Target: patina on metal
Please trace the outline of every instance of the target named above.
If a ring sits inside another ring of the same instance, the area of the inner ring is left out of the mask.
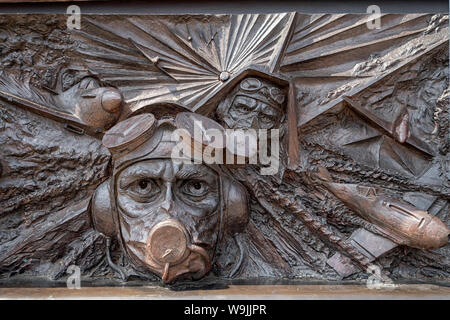
[[[82,15],[81,30],[67,28],[67,15],[0,15],[0,144],[0,279],[11,282],[20,277],[32,282],[37,276],[55,280],[64,278],[70,265],[78,265],[84,278],[150,281],[172,283],[189,280],[274,278],[329,281],[344,280],[366,281],[374,268],[393,281],[414,280],[449,281],[450,165],[449,119],[448,14],[385,14],[378,29],[368,28],[366,14],[305,14],[292,12],[268,14],[180,15]],[[226,144],[231,130],[278,130],[278,142],[252,135],[257,146],[266,141],[271,155],[278,154],[274,174],[261,174],[268,165],[249,161],[258,151],[246,146],[241,152]],[[187,134],[189,148],[174,156],[174,134],[180,130]],[[206,151],[221,163],[197,162]]]

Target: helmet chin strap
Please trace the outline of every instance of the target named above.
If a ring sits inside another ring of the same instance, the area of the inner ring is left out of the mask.
[[[245,248],[242,244],[242,241],[240,241],[241,234],[237,234],[233,235],[233,238],[238,247],[240,252],[239,257],[239,259],[235,265],[233,269],[230,273],[229,277],[232,278],[239,274],[241,270],[245,257],[245,256],[247,252]]]
[[[127,281],[128,277],[126,274],[126,272],[120,267],[112,261],[110,253],[111,239],[110,237],[106,237],[106,255],[107,261],[109,265],[112,269],[118,273],[123,281]]]

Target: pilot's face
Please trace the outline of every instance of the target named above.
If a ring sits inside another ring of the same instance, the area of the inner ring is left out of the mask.
[[[200,278],[209,271],[219,226],[219,178],[215,171],[204,165],[175,163],[168,159],[154,159],[136,163],[128,167],[119,173],[116,182],[117,201],[122,239],[126,250],[133,263],[141,269],[153,271],[161,276],[165,282],[171,282],[177,278],[186,277]]]
[[[234,129],[271,129],[279,126],[281,116],[281,112],[269,104],[257,99],[245,95],[236,95],[227,114],[225,114],[223,119],[229,128]]]

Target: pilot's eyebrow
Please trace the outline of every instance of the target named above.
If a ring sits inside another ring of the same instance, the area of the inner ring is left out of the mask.
[[[191,167],[189,168],[184,168],[180,170],[180,171],[176,173],[176,177],[180,179],[187,179],[195,177],[196,178],[201,178],[207,176],[208,173],[203,170],[200,169],[202,168],[195,168]]]
[[[264,114],[269,115],[274,115],[278,116],[280,113],[280,111],[269,105],[267,105],[267,108],[264,108],[260,111]]]
[[[121,188],[126,186],[137,178],[157,178],[161,176],[164,168],[163,166],[154,166],[150,167],[142,165],[132,167],[128,168],[121,174],[120,179],[120,186]]]
[[[247,104],[248,101],[251,101],[251,105],[248,106],[251,107],[255,107],[257,103],[257,100],[255,98],[247,96],[237,94],[234,99],[233,102],[233,103],[237,100],[244,100],[240,102],[243,103]]]
[[[130,175],[141,175],[156,176],[154,177],[160,176],[164,168],[163,166],[153,166],[149,167],[149,166],[144,164],[140,164],[140,165],[132,167],[129,168],[125,170],[123,174],[127,176]]]

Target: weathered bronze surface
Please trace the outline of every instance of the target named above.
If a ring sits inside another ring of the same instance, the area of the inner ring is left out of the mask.
[[[51,280],[64,279],[70,265],[80,266],[83,278],[173,282],[189,279],[272,278],[367,281],[375,269],[391,280],[450,281],[449,212],[450,191],[448,14],[384,14],[379,29],[368,28],[366,14],[317,14],[283,13],[275,14],[207,15],[82,15],[80,29],[67,29],[67,15],[0,15],[0,280],[47,278]],[[259,151],[248,144],[241,149],[227,145],[228,131],[249,130],[279,133],[266,139],[249,134],[259,148],[265,142],[271,156],[279,154],[275,171],[265,175],[269,165],[251,161]],[[189,148],[173,156],[177,143],[172,137],[180,130],[187,134]],[[207,153],[222,163],[197,162],[198,156]]]

